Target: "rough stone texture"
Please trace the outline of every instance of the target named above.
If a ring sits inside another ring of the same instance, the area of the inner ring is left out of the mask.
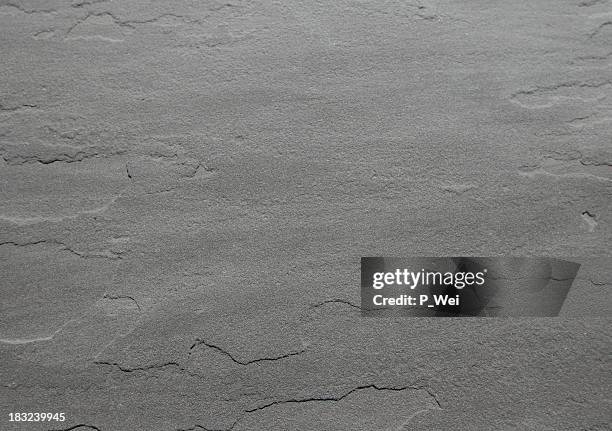
[[[612,5],[606,0],[483,1],[228,1],[0,0],[0,290],[1,430],[369,430],[373,429],[610,430],[610,333],[612,138]],[[364,319],[359,312],[359,257],[420,255],[545,256],[580,258],[584,264],[558,319]],[[65,423],[9,423],[8,412],[67,412]]]

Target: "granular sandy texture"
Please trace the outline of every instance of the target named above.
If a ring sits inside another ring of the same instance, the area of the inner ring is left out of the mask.
[[[185,430],[610,430],[610,332],[612,144],[612,5],[608,0],[488,1],[239,1],[0,0],[0,383],[0,430],[158,431]],[[361,256],[556,256],[584,262],[558,319],[370,319],[359,317],[359,260]],[[10,412],[66,412],[65,423],[9,423]]]

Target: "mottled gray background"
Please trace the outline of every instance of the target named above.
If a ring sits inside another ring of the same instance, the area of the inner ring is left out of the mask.
[[[612,4],[607,0],[489,1],[220,1],[0,0],[0,407],[1,430],[409,430],[610,430],[611,422],[610,264],[612,181]],[[365,319],[359,311],[359,257],[420,255],[551,256],[581,259],[584,264],[558,319]],[[66,412],[64,424],[9,423],[8,412]]]

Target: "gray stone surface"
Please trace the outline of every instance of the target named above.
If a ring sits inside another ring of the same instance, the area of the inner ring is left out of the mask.
[[[612,129],[612,6],[608,0],[490,1],[222,1],[0,0],[0,382],[1,430],[369,430],[373,429],[540,430],[610,430],[610,361]],[[580,258],[584,264],[558,319],[363,319],[359,309],[359,257],[420,255],[541,256]],[[64,423],[10,423],[8,412],[66,412]]]

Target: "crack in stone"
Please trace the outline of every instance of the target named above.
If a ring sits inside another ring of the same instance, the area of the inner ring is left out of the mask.
[[[215,429],[207,428],[201,425],[197,424],[196,423],[193,427],[187,428],[178,428],[174,430],[177,431],[194,431],[198,430],[211,431],[228,431],[232,428],[228,429]]]
[[[304,349],[299,351],[287,353],[276,357],[269,357],[259,358],[251,360],[246,361],[242,361],[233,356],[232,354],[218,346],[210,343],[204,340],[197,339],[194,343],[190,348],[189,355],[191,355],[196,347],[203,345],[207,347],[215,350],[221,353],[229,358],[234,362],[238,364],[246,366],[255,363],[267,362],[271,362],[299,355],[307,351]]]
[[[595,214],[588,211],[583,211],[581,215],[582,218],[586,224],[589,232],[593,232],[597,226],[598,224],[597,220],[597,216]]]
[[[428,385],[416,385],[412,384],[398,387],[392,386],[383,386],[375,384],[370,384],[355,387],[337,396],[332,395],[319,397],[295,398],[274,401],[261,405],[243,410],[237,419],[227,428],[210,428],[197,424],[189,428],[178,428],[174,431],[192,431],[196,430],[215,431],[230,431],[234,429],[237,424],[249,414],[276,406],[281,405],[296,404],[316,402],[338,402],[359,391],[371,389],[378,391],[382,391],[399,392],[408,390],[423,391],[427,392],[437,409],[442,410],[443,408],[437,396]],[[145,372],[153,370],[159,370],[167,368],[175,368],[188,374],[188,375],[202,379],[200,375],[190,372],[183,367],[176,361],[169,361],[161,363],[142,366],[130,367],[123,366],[116,362],[102,361],[94,361],[95,364],[111,366],[124,373]],[[286,354],[273,358],[262,358],[250,361],[238,361],[230,354],[217,346],[202,342],[202,340],[198,340],[192,347],[193,348],[200,344],[204,344],[223,353],[229,357],[235,362],[244,365],[256,362],[278,360],[290,356],[299,354],[298,352]],[[421,411],[420,411],[409,417],[408,421],[403,423],[402,428],[408,422]]]
[[[589,101],[593,101],[602,97],[587,97],[583,94],[571,94],[567,95],[559,94],[554,94],[558,91],[563,90],[574,90],[597,89],[612,85],[612,81],[607,80],[593,82],[573,81],[546,86],[537,86],[530,89],[518,91],[510,95],[511,102],[515,103],[525,108],[531,109],[548,108],[558,103],[560,99],[565,99]],[[522,97],[536,98],[541,97],[549,100],[539,101],[520,101]]]
[[[123,366],[118,363],[114,362],[102,361],[94,361],[95,364],[102,365],[106,365],[115,367],[121,371],[126,373],[130,373],[140,371],[147,371],[157,369],[161,369],[169,367],[175,367],[182,371],[186,371],[178,362],[174,361],[170,361],[159,364],[153,364],[145,366],[137,367],[127,367]]]
[[[89,12],[84,16],[80,18],[65,31],[65,36],[69,36],[79,25],[85,22],[92,17],[110,17],[114,23],[120,27],[128,28],[135,31],[137,25],[148,24],[154,23],[164,18],[174,18],[179,19],[188,24],[201,24],[201,21],[197,19],[172,13],[165,13],[149,19],[141,20],[123,20],[114,14],[108,11],[101,12]]]
[[[80,8],[91,5],[109,2],[109,1],[113,1],[111,0],[83,0],[85,1],[80,1],[76,3],[71,4],[72,9],[73,8]]]
[[[360,310],[365,310],[359,305],[354,304],[347,300],[341,299],[335,298],[337,299],[332,299],[323,301],[315,304],[311,304],[309,308],[312,309],[318,308],[326,305],[327,304],[342,304]],[[376,307],[370,308],[364,311],[381,310],[387,309],[384,307]]]
[[[131,296],[125,295],[114,295],[106,294],[102,297],[104,298],[113,300],[124,299],[128,299],[134,302],[140,313],[141,310],[141,307],[140,307],[138,302]]]
[[[190,428],[182,429],[178,429],[175,431],[191,431],[195,430],[216,431],[232,431],[238,423],[251,413],[263,410],[277,405],[298,404],[316,402],[338,402],[357,392],[364,390],[371,389],[379,391],[384,391],[399,392],[409,390],[423,390],[427,392],[436,406],[436,410],[443,410],[442,406],[434,392],[426,385],[418,386],[410,385],[398,387],[391,387],[381,386],[374,384],[359,386],[352,389],[338,396],[316,397],[297,399],[291,399],[274,401],[260,406],[244,410],[229,428],[221,429],[215,429],[207,428],[201,425],[197,424]],[[405,422],[400,425],[401,429],[418,414],[433,409],[423,409],[410,416]]]
[[[86,428],[98,431],[102,431],[102,429],[97,427],[97,426],[86,424],[78,424],[68,428],[60,429],[52,429],[49,431],[70,431],[75,430],[81,428]]]
[[[196,424],[192,427],[188,428],[178,428],[174,430],[177,431],[193,431],[197,430],[212,431],[231,431],[236,425],[242,417],[242,416],[233,423],[232,424],[229,428],[208,428],[203,426],[199,424]]]
[[[579,160],[579,163],[583,165],[584,166],[611,166],[612,168],[612,162],[604,161],[589,161]]]
[[[337,299],[332,299],[323,301],[315,304],[312,304],[310,307],[311,309],[318,308],[327,304],[332,304],[337,303],[347,305],[353,308],[360,310],[362,310],[361,306],[356,305],[351,302],[347,300],[341,299],[335,298]]]
[[[411,385],[399,387],[391,387],[379,386],[375,384],[371,384],[367,385],[359,386],[350,390],[339,396],[315,397],[299,399],[293,399],[274,401],[255,408],[245,410],[245,414],[263,410],[277,405],[307,403],[312,402],[337,402],[342,400],[356,392],[367,389],[374,389],[378,391],[393,391],[398,392],[408,390],[425,390],[431,397],[439,408],[442,409],[441,405],[435,394],[426,386],[415,386]]]
[[[157,370],[172,369],[172,368],[184,373],[189,376],[197,379],[201,381],[207,381],[207,379],[200,374],[190,371],[180,364],[178,361],[174,360],[161,363],[141,366],[131,367],[124,366],[116,362],[94,360],[93,363],[97,365],[104,365],[112,367],[121,372],[126,374],[130,374],[140,372],[146,373]]]
[[[25,14],[55,14],[58,12],[54,9],[28,9],[18,4],[10,2],[2,2],[1,4],[0,2],[0,7],[4,6],[7,7],[11,7]]]
[[[604,28],[607,26],[608,26],[612,25],[612,21],[606,21],[601,24],[589,35],[589,39],[591,39],[598,35],[602,30]]]
[[[0,111],[5,112],[14,112],[24,110],[33,109],[37,109],[39,105],[33,104],[25,104],[13,106],[6,106],[2,104],[0,104]]]
[[[110,250],[106,250],[101,252],[93,252],[89,253],[78,251],[70,247],[61,241],[43,239],[45,240],[40,240],[28,242],[22,242],[8,241],[0,242],[0,246],[7,245],[7,246],[24,247],[43,244],[48,244],[60,246],[62,251],[67,251],[83,259],[89,259],[102,258],[112,260],[119,260],[123,258],[121,253],[115,252]]]
[[[48,165],[59,162],[68,163],[72,163],[81,162],[89,159],[104,158],[110,158],[114,156],[118,156],[123,155],[125,151],[117,151],[107,154],[100,153],[97,149],[91,148],[84,150],[77,150],[71,153],[64,151],[49,155],[34,154],[34,155],[11,154],[7,154],[6,148],[0,148],[0,151],[3,151],[2,158],[8,165],[17,166],[32,163],[38,163],[44,165]]]
[[[14,157],[8,157],[4,154],[2,159],[10,165],[21,165],[29,163],[37,163],[45,165],[52,164],[57,162],[72,163],[79,162],[87,159],[101,157],[98,153],[88,153],[84,151],[78,151],[72,155],[67,153],[62,153],[45,158],[36,155],[30,156],[23,156],[19,155]]]
[[[609,282],[595,281],[591,279],[589,279],[589,282],[593,285],[597,286],[601,286],[612,285],[612,283]]]

